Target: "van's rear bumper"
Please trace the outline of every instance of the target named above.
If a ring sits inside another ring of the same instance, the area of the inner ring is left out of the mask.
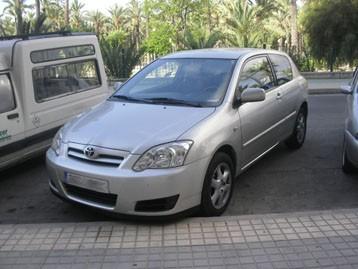
[[[47,167],[50,179],[49,184],[53,192],[62,197],[73,202],[110,212],[131,215],[158,216],[173,215],[199,205],[201,201],[201,193],[204,177],[210,160],[206,158],[190,164],[180,167],[168,169],[149,169],[142,172],[135,172],[130,169],[107,167],[83,162],[63,156],[57,156],[51,148],[47,153]],[[65,173],[71,173],[85,177],[102,180],[108,182],[108,193],[98,192],[70,185],[65,183]]]

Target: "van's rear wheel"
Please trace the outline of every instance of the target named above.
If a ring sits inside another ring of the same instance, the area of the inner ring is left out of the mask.
[[[304,143],[306,135],[307,123],[307,115],[306,108],[305,110],[302,106],[298,113],[296,120],[294,129],[292,134],[285,142],[288,148],[293,149],[299,149]]]
[[[234,179],[234,174],[233,163],[230,157],[226,154],[222,152],[217,152],[213,158],[210,164],[205,177],[202,193],[201,205],[201,209],[202,213],[206,216],[219,216],[224,212],[228,205],[230,201],[232,195]]]

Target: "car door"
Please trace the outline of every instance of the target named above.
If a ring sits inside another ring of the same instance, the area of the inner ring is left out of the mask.
[[[2,73],[0,76],[0,165],[10,159],[16,151],[20,150],[22,147],[21,140],[23,139],[24,129],[23,118],[22,120],[21,114],[22,110],[17,101],[15,92],[11,82],[10,75],[7,73]]]
[[[289,60],[285,55],[277,54],[269,54],[269,58],[271,62],[275,76],[276,76],[277,91],[279,95],[280,107],[280,112],[282,120],[280,128],[280,138],[285,138],[292,133],[293,128],[297,113],[296,109],[297,105],[297,99],[300,94],[301,86],[297,82],[293,80],[293,76],[292,67]]]
[[[242,158],[243,162],[241,166],[244,169],[263,154],[279,142],[278,138],[279,132],[278,123],[281,119],[280,106],[280,96],[278,88],[275,85],[274,77],[272,71],[271,66],[266,55],[251,58],[245,62],[240,72],[237,91],[238,91],[238,95],[246,89],[251,88],[261,88],[265,90],[266,94],[265,100],[260,102],[244,103],[240,105],[239,110],[240,121],[242,133],[242,150],[243,154]]]

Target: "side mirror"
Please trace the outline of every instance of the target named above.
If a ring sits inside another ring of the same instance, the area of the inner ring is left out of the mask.
[[[352,87],[349,85],[344,85],[342,86],[341,87],[341,93],[346,94],[352,94]]]
[[[264,89],[260,88],[246,88],[241,94],[240,99],[241,103],[250,102],[255,102],[264,101],[266,97],[266,94]]]
[[[114,90],[116,91],[122,86],[123,82],[118,82],[120,81],[114,83]]]

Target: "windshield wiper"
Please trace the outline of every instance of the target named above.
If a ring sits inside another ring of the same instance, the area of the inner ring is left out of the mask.
[[[152,103],[150,100],[143,99],[137,98],[132,97],[123,95],[114,95],[109,98],[113,99],[111,98],[118,99],[129,101],[137,102]]]
[[[177,99],[171,98],[157,97],[159,98],[148,98],[144,99],[147,100],[153,103],[160,104],[165,104],[180,105],[196,107],[204,107],[200,103]]]

